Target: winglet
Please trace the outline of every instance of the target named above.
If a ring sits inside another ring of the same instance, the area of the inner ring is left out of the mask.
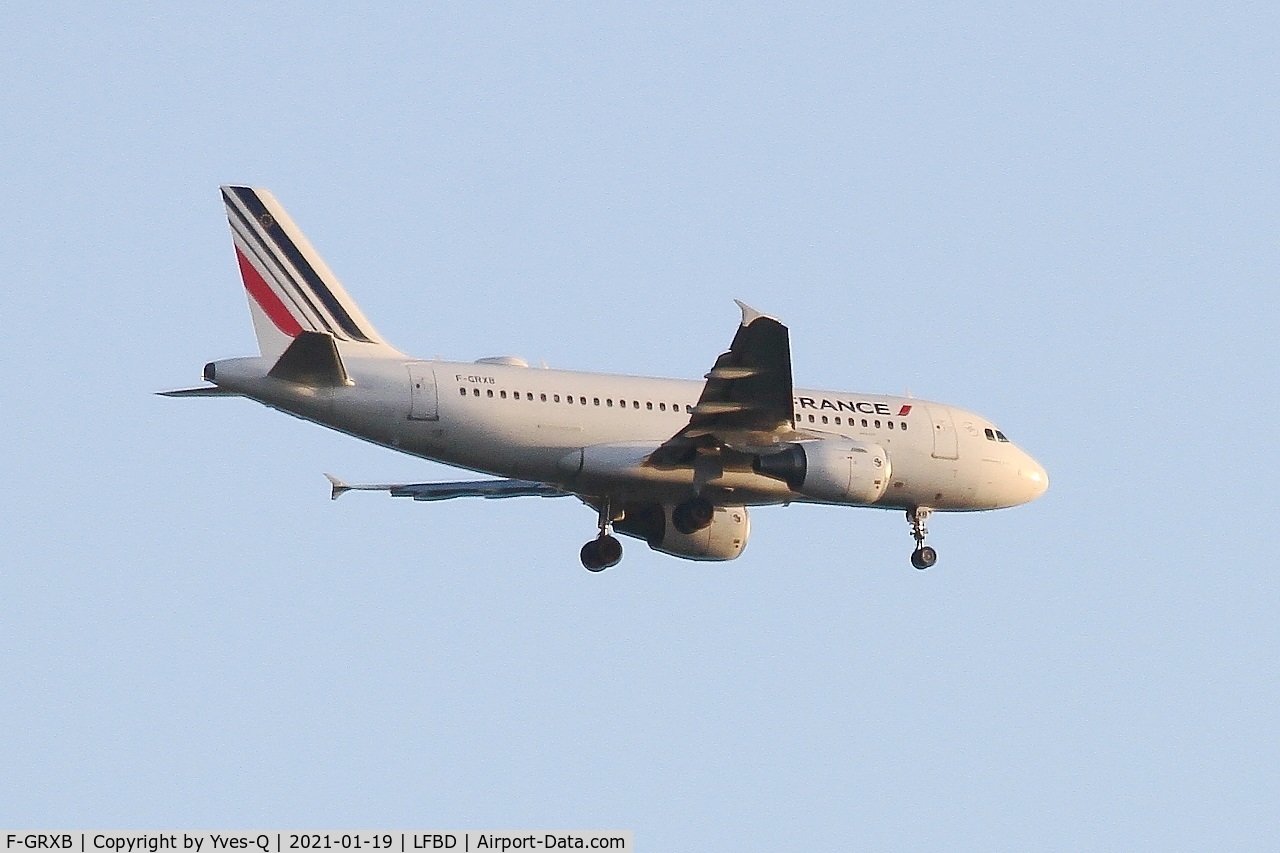
[[[756,310],[740,300],[734,299],[735,302],[741,310],[742,314],[742,320],[741,324],[744,328],[748,326],[757,319],[767,316]]]
[[[351,487],[329,473],[325,473],[325,477],[330,481],[332,487],[331,496],[331,500],[337,500],[343,494],[351,490]]]

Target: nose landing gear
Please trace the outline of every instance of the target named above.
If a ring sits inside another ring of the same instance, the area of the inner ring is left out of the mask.
[[[612,524],[615,519],[608,500],[601,505],[599,512],[599,533],[596,539],[589,541],[581,548],[580,557],[583,567],[592,572],[599,572],[618,564],[622,558],[623,550],[621,543],[612,533]]]
[[[917,570],[923,570],[931,567],[937,562],[937,552],[933,547],[925,545],[925,538],[927,534],[926,521],[932,510],[925,507],[918,507],[913,510],[907,510],[907,517],[917,546],[911,556],[911,563]]]

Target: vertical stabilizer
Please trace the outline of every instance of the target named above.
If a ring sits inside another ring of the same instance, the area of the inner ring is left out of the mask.
[[[240,186],[221,187],[237,258],[262,356],[278,358],[302,331],[330,335],[339,346],[373,354],[402,355],[383,340],[281,205],[266,190]]]

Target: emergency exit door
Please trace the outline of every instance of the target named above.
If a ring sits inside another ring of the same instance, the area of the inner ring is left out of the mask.
[[[410,381],[411,404],[409,418],[417,420],[438,420],[438,403],[436,383],[434,373],[429,363],[415,362],[408,365]]]

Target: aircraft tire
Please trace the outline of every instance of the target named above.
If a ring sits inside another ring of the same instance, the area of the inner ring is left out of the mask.
[[[920,547],[913,552],[911,556],[911,562],[914,567],[919,570],[924,570],[933,566],[937,560],[937,552],[933,547],[925,545]]]
[[[621,561],[623,550],[621,542],[615,537],[611,535],[605,535],[595,540],[596,551],[604,565],[605,569],[616,565]]]
[[[601,555],[599,545],[599,540],[592,540],[585,543],[580,552],[580,556],[582,564],[588,571],[594,572],[598,572],[602,571],[606,568],[606,564]]]

